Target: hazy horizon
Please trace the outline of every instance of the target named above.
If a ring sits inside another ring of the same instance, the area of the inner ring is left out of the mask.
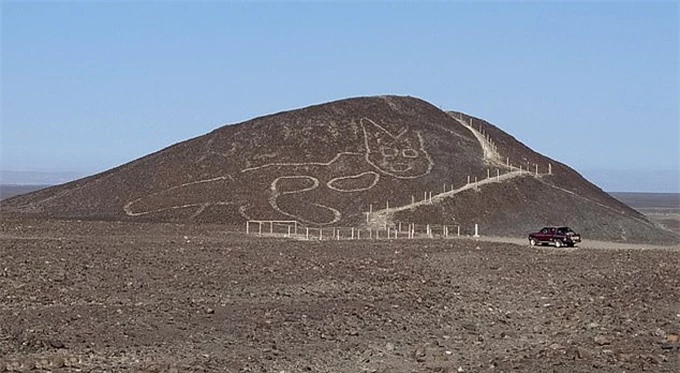
[[[606,192],[613,193],[619,192],[642,193],[680,193],[680,187],[677,186],[680,179],[680,171],[672,170],[576,170],[583,176]],[[34,170],[30,171],[0,170],[0,185],[58,185],[103,172],[108,170],[102,170],[90,172],[60,171],[55,172]]]

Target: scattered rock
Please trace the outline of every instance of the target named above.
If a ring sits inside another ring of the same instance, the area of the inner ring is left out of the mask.
[[[50,358],[50,366],[53,368],[60,368],[64,367],[65,363],[64,359],[61,357],[57,356]]]
[[[6,365],[6,370],[10,372],[16,372],[20,371],[21,364],[17,361],[9,361]]]
[[[563,346],[557,343],[552,343],[549,347],[554,350],[563,349]]]
[[[79,363],[79,359],[76,357],[69,357],[65,359],[64,360],[64,366],[69,367],[77,367]]]
[[[653,333],[653,335],[658,337],[665,338],[666,338],[666,333],[663,329],[659,328],[657,328]]]
[[[421,362],[425,361],[426,353],[427,355],[425,348],[421,347],[419,347],[415,349],[413,355],[415,359],[417,362]]]
[[[350,360],[357,371],[389,373],[399,371],[454,373],[459,366],[466,372],[548,371],[596,371],[591,364],[613,371],[673,371],[680,345],[674,314],[669,321],[667,312],[676,302],[666,283],[674,278],[655,275],[652,264],[672,259],[658,251],[591,253],[587,250],[557,255],[543,251],[522,256],[526,249],[485,244],[484,251],[504,265],[499,272],[473,250],[475,243],[443,241],[429,246],[430,259],[424,260],[418,242],[405,241],[397,257],[389,245],[346,242],[323,244],[253,240],[226,258],[187,244],[186,254],[178,258],[176,250],[162,242],[132,248],[106,237],[91,238],[93,243],[49,253],[49,239],[23,250],[2,247],[11,255],[3,256],[12,270],[9,284],[27,284],[21,288],[11,289],[0,302],[9,312],[0,316],[0,373],[29,371],[25,359],[35,359],[35,372],[106,372],[127,371],[179,373],[218,370],[225,361],[245,372],[298,372],[308,370],[347,371]],[[67,268],[68,283],[48,282],[57,266],[31,266],[38,249],[50,262]],[[603,309],[602,292],[617,309]],[[323,274],[308,271],[311,265],[325,268]],[[271,266],[275,271],[259,272],[261,265]],[[478,274],[489,281],[475,281]],[[49,310],[34,305],[52,305]],[[155,239],[150,232],[145,242]],[[91,267],[81,270],[82,262]],[[273,293],[290,294],[284,298]]]
[[[50,343],[50,346],[57,349],[61,349],[65,347],[64,343],[58,340],[50,340],[49,345]]]
[[[605,336],[601,335],[599,335],[594,338],[595,343],[601,346],[608,345],[612,344],[611,343],[611,340]]]
[[[35,369],[36,365],[34,360],[32,359],[25,359],[21,364],[19,368],[21,372],[31,371],[31,370]]]
[[[599,327],[600,326],[599,324],[595,322],[592,322],[587,325],[588,330],[589,329],[594,329]]]
[[[581,347],[576,347],[574,350],[574,354],[577,359],[589,359],[592,355],[592,354],[588,349]]]
[[[666,342],[662,344],[661,348],[664,350],[672,350],[674,348],[673,344]]]

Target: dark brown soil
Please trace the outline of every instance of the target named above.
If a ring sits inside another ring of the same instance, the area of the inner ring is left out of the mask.
[[[232,232],[218,225],[20,220],[5,216],[0,227],[0,371],[33,370],[107,372],[113,371],[298,372],[606,372],[636,371],[676,372],[678,367],[680,322],[680,256],[665,250],[561,250],[466,240],[332,241],[314,242],[264,238]]]
[[[69,183],[1,201],[0,210],[45,218],[149,222],[217,223],[241,226],[246,220],[295,220],[307,226],[357,226],[366,220],[364,213],[389,206],[406,206],[416,199],[466,185],[468,178],[481,180],[497,170],[502,173],[510,171],[506,166],[486,163],[481,145],[471,131],[447,113],[428,103],[412,97],[382,96],[348,99],[267,116],[220,128],[206,135],[185,141],[103,173]],[[533,169],[536,164],[544,177],[528,181],[518,177],[479,189],[479,194],[463,193],[433,207],[400,213],[399,220],[419,224],[453,222],[463,225],[482,224],[491,233],[517,236],[547,224],[561,225],[577,220],[581,231],[588,232],[589,238],[663,244],[680,242],[680,236],[665,230],[587,181],[567,166],[538,154],[490,123],[461,114],[492,139],[502,157],[508,157],[513,166]],[[548,164],[552,164],[552,175],[546,175]]]

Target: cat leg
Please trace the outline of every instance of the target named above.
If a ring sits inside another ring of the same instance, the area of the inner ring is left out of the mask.
[[[283,176],[274,180],[271,185],[269,203],[272,208],[293,219],[305,224],[316,225],[326,225],[335,223],[341,220],[342,214],[337,209],[320,203],[312,202],[313,198],[310,192],[318,188],[319,184],[319,179],[309,176]]]

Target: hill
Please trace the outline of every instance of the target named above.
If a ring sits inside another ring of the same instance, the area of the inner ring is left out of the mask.
[[[185,141],[108,171],[69,183],[1,201],[2,213],[17,213],[50,218],[143,221],[204,222],[240,225],[247,219],[270,220],[295,220],[306,226],[354,226],[367,223],[377,225],[391,224],[398,221],[425,224],[455,224],[467,229],[477,222],[485,234],[522,235],[545,224],[567,224],[591,238],[646,242],[678,242],[678,237],[660,228],[636,211],[608,195],[567,166],[538,154],[490,123],[458,112],[445,112],[424,101],[411,97],[381,96],[348,99],[275,114],[219,128],[205,135]]]
[[[4,184],[0,184],[0,200],[20,195],[28,193],[49,187],[50,185],[47,184],[43,185],[26,185]]]

